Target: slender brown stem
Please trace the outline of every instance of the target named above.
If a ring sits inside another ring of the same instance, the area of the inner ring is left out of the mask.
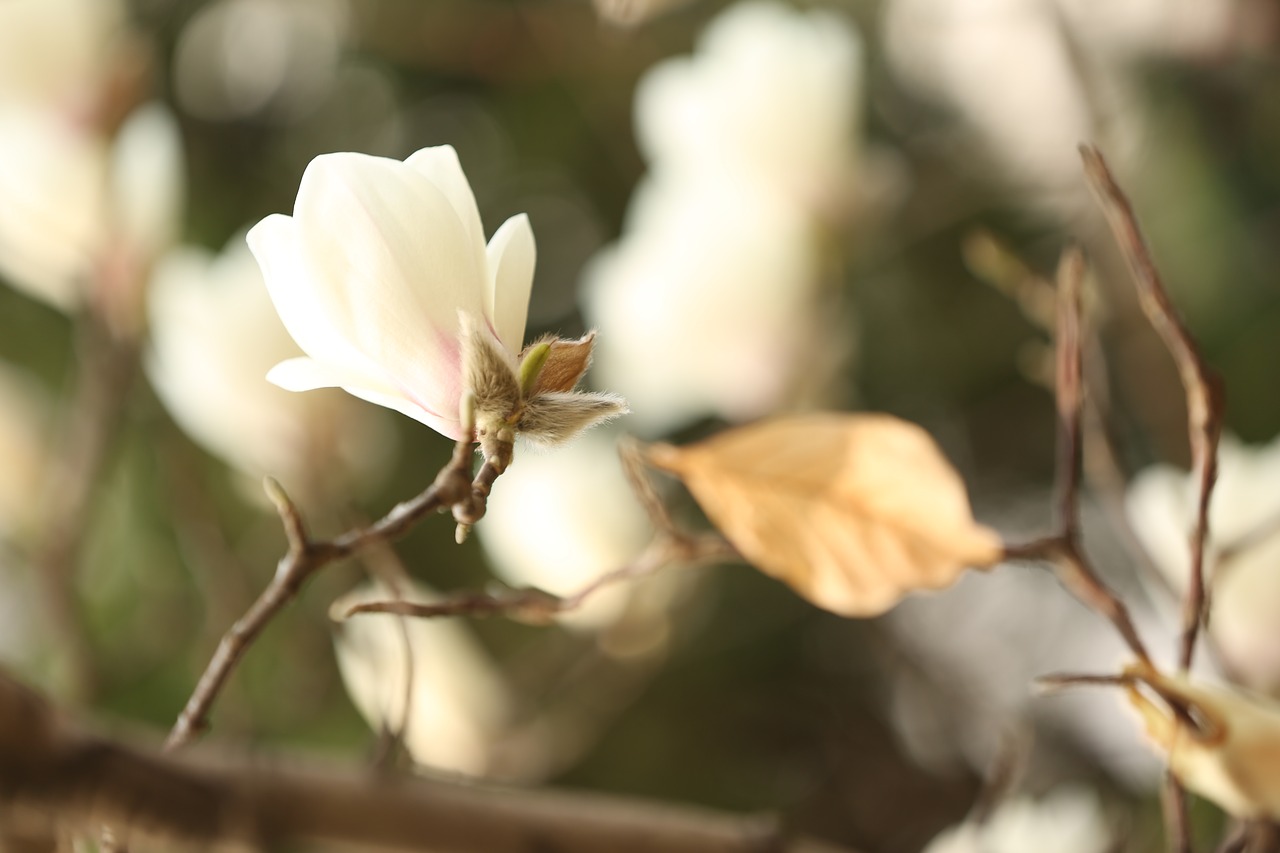
[[[1074,245],[1063,252],[1058,269],[1058,302],[1056,330],[1056,372],[1055,397],[1058,419],[1057,505],[1059,529],[1064,537],[1075,541],[1079,535],[1079,492],[1083,443],[1081,430],[1082,382],[1081,294],[1085,267],[1083,253]]]
[[[564,597],[558,597],[535,588],[521,588],[500,593],[466,592],[454,594],[436,602],[379,601],[356,604],[347,609],[343,615],[349,617],[360,614],[385,613],[422,618],[502,615],[525,622],[544,623],[556,615],[574,610],[602,588],[651,574],[675,562],[698,563],[734,557],[738,553],[728,542],[716,534],[693,537],[673,537],[661,532],[653,542],[629,563],[601,575],[577,591]]]
[[[1162,810],[1165,817],[1167,850],[1171,853],[1192,853],[1191,832],[1186,792],[1171,770],[1166,770],[1161,789]]]
[[[1004,558],[1008,560],[1037,560],[1047,562],[1054,566],[1056,575],[1066,588],[1090,608],[1110,621],[1133,653],[1143,663],[1150,664],[1150,657],[1136,629],[1126,605],[1102,580],[1074,540],[1062,533],[1023,544],[1005,546]]]
[[[1148,320],[1160,336],[1175,362],[1186,394],[1189,438],[1193,468],[1197,484],[1196,515],[1190,535],[1191,569],[1179,647],[1179,668],[1185,672],[1191,665],[1200,628],[1205,618],[1204,554],[1208,536],[1208,510],[1217,471],[1217,447],[1221,432],[1224,395],[1221,381],[1203,359],[1194,339],[1170,299],[1143,237],[1129,199],[1119,187],[1099,149],[1084,145],[1081,149],[1086,174],[1133,275],[1141,307]]]
[[[307,580],[323,566],[351,555],[371,542],[392,540],[403,535],[431,512],[466,502],[482,514],[483,496],[477,498],[470,478],[471,442],[465,439],[457,442],[451,461],[438,475],[430,487],[415,497],[397,505],[383,517],[369,525],[352,529],[332,540],[312,541],[308,536],[303,518],[282,488],[271,479],[266,482],[267,492],[275,504],[289,543],[288,552],[280,559],[274,577],[245,614],[223,635],[215,653],[178,718],[165,744],[166,750],[174,750],[188,743],[207,727],[210,710],[236,667],[256,639],[275,616],[296,597]]]

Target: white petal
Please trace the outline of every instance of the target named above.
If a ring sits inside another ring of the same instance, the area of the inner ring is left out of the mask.
[[[502,343],[513,353],[518,353],[522,346],[536,261],[536,243],[527,215],[520,214],[507,220],[498,230],[488,244],[487,253],[490,272],[493,280],[490,301],[490,315],[494,329]]]
[[[498,742],[505,726],[510,699],[500,673],[462,620],[404,619],[380,615],[359,615],[342,623],[335,642],[339,669],[352,700],[373,729],[400,728],[409,715],[403,741],[416,762],[447,770],[473,774],[486,772],[493,745]],[[395,594],[382,585],[365,585],[334,603],[339,610],[360,602],[392,599]],[[416,583],[404,592],[406,600],[424,602],[439,600],[437,593]],[[406,691],[413,691],[406,710]]]
[[[453,207],[474,246],[478,247],[484,245],[484,232],[474,195],[453,147],[448,145],[419,149],[404,162],[425,177],[443,193]]]
[[[352,331],[344,297],[333,277],[315,277],[304,260],[296,222],[292,217],[276,214],[264,219],[248,232],[247,242],[261,268],[271,298],[287,330],[301,349],[316,359],[336,363],[363,361],[351,343]]]
[[[184,161],[180,131],[172,114],[158,103],[136,109],[121,129],[112,153],[111,175],[115,226],[123,238],[145,258],[153,258],[176,238],[181,220],[185,186]]]
[[[271,382],[290,391],[307,391],[322,388],[337,387],[356,397],[374,404],[397,411],[429,427],[447,437],[455,440],[463,436],[457,413],[438,413],[425,407],[402,390],[384,382],[376,377],[306,358],[294,358],[279,363],[269,371],[266,378]]]
[[[85,277],[106,235],[104,189],[107,160],[103,144],[96,137],[75,131],[49,111],[8,105],[0,117],[0,236],[0,269],[13,285],[46,302],[66,310],[80,300]]]
[[[304,173],[295,210],[301,253],[311,277],[328,282],[350,321],[352,344],[431,411],[455,411],[461,388],[457,311],[463,310],[482,315],[487,282],[469,237],[446,196],[415,169],[398,161],[344,152],[316,158]]]

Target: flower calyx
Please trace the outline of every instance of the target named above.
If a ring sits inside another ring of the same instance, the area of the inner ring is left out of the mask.
[[[462,333],[465,388],[474,401],[474,430],[485,460],[500,473],[510,464],[516,435],[520,435],[536,445],[551,446],[566,442],[588,428],[629,412],[626,402],[617,394],[574,390],[590,363],[596,333],[592,332],[577,340],[549,337],[538,340],[513,357],[492,332],[467,313],[459,314]]]

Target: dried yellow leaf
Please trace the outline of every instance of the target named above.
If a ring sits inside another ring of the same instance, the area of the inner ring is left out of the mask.
[[[766,573],[784,581],[812,603],[848,617],[882,614],[911,591],[947,587],[969,566],[988,567],[999,561],[1003,548],[997,533],[973,520],[964,484],[924,429],[888,415],[821,413],[780,418],[728,431],[703,442],[681,448],[660,445],[649,449],[653,463],[681,478],[710,519],[748,560]]]
[[[1133,667],[1129,673],[1138,683],[1128,688],[1128,697],[1143,719],[1148,736],[1167,757],[1170,769],[1185,787],[1209,799],[1238,818],[1280,820],[1280,706],[1265,697],[1235,689],[1193,683],[1184,676],[1166,676],[1147,667]],[[1182,710],[1182,717],[1174,713],[1174,706]]]

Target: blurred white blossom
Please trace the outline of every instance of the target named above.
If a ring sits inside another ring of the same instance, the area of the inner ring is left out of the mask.
[[[66,310],[88,299],[121,331],[135,332],[140,318],[142,285],[154,256],[172,241],[180,221],[184,185],[181,144],[176,123],[164,108],[156,104],[128,110],[132,94],[121,79],[137,57],[129,54],[122,5],[105,0],[17,0],[0,5],[0,197],[0,274],[30,295]]]
[[[585,310],[600,329],[599,374],[602,383],[628,397],[641,427],[658,432],[709,414],[740,421],[777,409],[795,396],[801,371],[819,372],[812,363],[819,297],[830,259],[822,256],[823,237],[852,204],[861,108],[861,44],[854,30],[832,12],[798,12],[776,3],[752,2],[731,7],[707,28],[693,57],[672,59],[649,71],[636,92],[636,124],[641,146],[651,161],[651,172],[634,195],[620,242],[603,250],[584,272]]]
[[[1086,200],[1076,147],[1083,140],[1104,141],[1114,163],[1134,153],[1141,133],[1141,108],[1130,89],[1126,67],[1136,58],[1152,55],[1195,55],[1228,46],[1235,3],[1186,0],[890,0],[884,18],[884,39],[891,65],[910,88],[956,113],[959,130],[979,142],[980,156],[963,147],[965,164],[996,168],[1015,187],[1034,192],[1036,201],[1068,210]]]
[[[464,383],[460,314],[474,321],[479,332],[513,361],[522,343],[535,260],[534,237],[524,214],[507,219],[487,245],[474,197],[451,146],[422,149],[403,162],[349,152],[317,156],[303,175],[293,216],[270,215],[250,231],[248,241],[262,268],[271,297],[287,329],[308,357],[284,360],[271,371],[269,379],[292,391],[338,386],[360,398],[400,411],[449,437],[460,437],[459,405]]]
[[[489,499],[484,520],[476,529],[497,574],[512,585],[537,587],[559,596],[575,593],[606,572],[622,566],[639,553],[652,534],[647,516],[628,484],[616,451],[616,436],[606,432],[587,434],[555,454],[522,453],[507,471]],[[630,584],[621,584],[592,596],[582,607],[564,618],[569,626],[600,627],[613,621],[627,603]]]
[[[1103,813],[1097,796],[1090,791],[1069,788],[1056,790],[1039,800],[1017,797],[999,804],[982,824],[965,823],[944,831],[925,848],[925,853],[1025,853],[1030,850],[1039,853],[1105,853],[1115,848],[1115,840]]]
[[[351,14],[345,0],[219,0],[202,6],[184,28],[175,49],[175,89],[180,103],[193,114],[207,119],[228,120],[263,114],[273,118],[291,120],[315,107],[333,85]]]
[[[415,761],[421,765],[473,775],[484,774],[507,717],[509,700],[505,686],[491,659],[477,643],[465,621],[441,619],[404,619],[384,614],[357,615],[340,624],[335,641],[338,665],[352,701],[374,730],[400,730],[405,718],[406,678],[412,678],[408,720],[402,740]],[[394,598],[384,585],[365,585],[334,603],[338,612],[357,603]],[[424,602],[435,600],[433,591],[416,584],[404,591],[406,600]]]
[[[1131,721],[1116,712],[1116,696],[1097,690],[1062,691],[1050,696],[1036,696],[1030,685],[1045,673],[1116,671],[1132,659],[1132,654],[1111,626],[1069,595],[1051,575],[1008,565],[987,574],[970,573],[945,593],[909,598],[884,619],[909,667],[896,660],[890,671],[892,720],[906,747],[919,762],[941,768],[960,762],[978,771],[993,765],[1006,747],[1009,732],[1029,723],[1051,736],[1038,741],[1066,741],[1117,779],[1138,790],[1149,789],[1158,778],[1159,769]],[[1151,613],[1132,601],[1131,613],[1143,637],[1152,645],[1173,645],[1174,637],[1157,631]],[[1031,769],[1052,768],[1052,753],[1032,752]]]
[[[654,173],[681,183],[711,177],[746,185],[765,193],[792,197],[804,208],[821,210],[848,197],[856,164],[862,102],[862,47],[855,31],[845,20],[828,11],[799,12],[780,4],[756,0],[735,5],[717,19],[702,33],[695,56],[668,60],[651,69],[637,86],[635,106],[637,137]],[[704,190],[721,188],[717,180]]]
[[[0,6],[0,99],[4,102],[19,101],[59,110],[69,118],[86,118],[96,110],[102,84],[109,78],[123,46],[125,15],[123,0],[5,0]]]
[[[1280,437],[1266,446],[1250,447],[1227,435],[1219,447],[1219,474],[1210,505],[1209,521],[1211,540],[1206,551],[1206,578],[1211,585],[1210,630],[1225,664],[1249,686],[1270,692],[1280,689],[1280,551]],[[1189,536],[1194,512],[1195,487],[1187,471],[1160,464],[1142,471],[1131,485],[1127,498],[1128,515],[1143,545],[1177,592],[1185,591],[1190,569]],[[1249,541],[1214,572],[1215,552]]]
[[[812,334],[814,301],[819,279],[816,237],[806,216],[789,206],[764,204],[728,183],[715,192],[690,192],[687,186],[666,182],[649,182],[638,191],[630,209],[625,239],[601,252],[586,270],[588,312],[602,331],[597,357],[597,376],[629,398],[639,426],[661,430],[712,412],[735,422],[764,415],[785,398]]]
[[[298,396],[267,382],[266,373],[281,360],[301,354],[275,313],[260,271],[242,236],[237,236],[219,256],[190,246],[168,253],[156,267],[149,296],[151,348],[146,367],[159,396],[181,427],[204,447],[256,481],[268,473],[287,484],[316,482],[320,471],[348,486],[350,474],[364,480],[385,466],[390,435],[374,417],[374,413],[336,390]]]
[[[19,537],[37,520],[31,516],[38,503],[33,498],[42,493],[44,478],[48,468],[50,448],[48,438],[50,402],[31,378],[15,368],[0,363],[0,539]]]

